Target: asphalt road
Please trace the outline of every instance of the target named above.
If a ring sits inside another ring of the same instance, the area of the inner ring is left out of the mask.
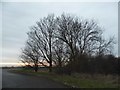
[[[53,81],[51,80],[45,79],[47,78],[32,76],[30,74],[30,76],[22,74],[18,74],[9,72],[7,71],[9,70],[3,69],[2,74],[2,88],[67,88],[67,86],[61,84]]]

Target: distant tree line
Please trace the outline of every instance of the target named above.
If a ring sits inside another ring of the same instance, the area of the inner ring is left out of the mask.
[[[30,28],[30,31],[26,34],[28,35],[28,39],[24,48],[22,49],[21,60],[24,64],[33,67],[36,72],[38,71],[39,64],[48,68],[50,72],[54,71],[58,73],[63,73],[70,74],[74,72],[78,72],[91,73],[91,74],[96,73],[106,73],[104,74],[111,73],[118,73],[119,63],[118,63],[120,60],[112,55],[113,47],[115,43],[114,41],[114,37],[110,37],[107,41],[103,37],[103,31],[99,26],[94,20],[84,20],[72,15],[68,14],[63,14],[60,16],[54,16],[54,14],[52,14],[45,17],[36,22],[36,24]]]

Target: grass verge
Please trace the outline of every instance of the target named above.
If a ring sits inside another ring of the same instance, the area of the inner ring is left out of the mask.
[[[75,73],[70,76],[68,75],[60,75],[55,73],[51,73],[44,71],[40,71],[36,73],[36,72],[30,70],[26,70],[23,69],[19,70],[12,70],[12,72],[19,73],[28,74],[40,76],[56,81],[62,83],[71,87],[80,88],[120,88],[120,82],[119,84],[118,80],[120,77],[116,75],[104,75],[98,74],[92,75],[92,76],[88,74],[83,74],[85,73],[81,74]]]

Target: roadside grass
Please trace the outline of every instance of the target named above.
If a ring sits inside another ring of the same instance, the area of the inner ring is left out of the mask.
[[[12,72],[21,73],[30,74],[40,76],[42,76],[49,79],[62,83],[71,87],[78,88],[120,88],[120,83],[118,83],[118,81],[120,78],[120,76],[114,75],[108,75],[96,74],[92,75],[83,73],[78,74],[80,73],[75,73],[70,76],[69,75],[61,74],[63,75],[59,74],[61,75],[54,73],[50,73],[46,71],[40,71],[36,73],[36,72],[29,70],[22,69],[20,70],[12,70]]]

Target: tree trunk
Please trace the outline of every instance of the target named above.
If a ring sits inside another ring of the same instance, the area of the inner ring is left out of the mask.
[[[50,32],[49,37],[49,45],[50,55],[49,59],[50,61],[49,65],[50,63],[49,68],[49,72],[52,72],[52,52],[51,48],[52,50],[51,43],[51,37],[52,37]]]
[[[35,66],[34,69],[36,73],[38,70],[38,65],[39,64],[35,63]]]
[[[52,72],[52,62],[50,62],[49,67],[49,72]]]

